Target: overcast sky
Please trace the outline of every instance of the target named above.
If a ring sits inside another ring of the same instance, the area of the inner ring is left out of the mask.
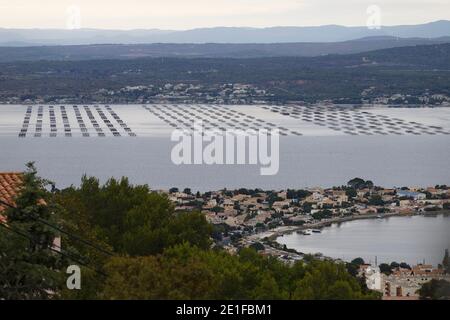
[[[450,0],[325,0],[0,0],[0,27],[19,28],[66,28],[69,15],[73,18],[75,10],[69,8],[74,5],[80,9],[80,26],[85,28],[120,29],[152,28],[169,29],[187,29],[203,27],[230,26],[268,27],[273,26],[306,26],[330,24],[336,24],[352,26],[365,25],[368,18],[366,11],[370,5],[378,5],[381,10],[382,25],[415,24],[445,19],[450,21]]]

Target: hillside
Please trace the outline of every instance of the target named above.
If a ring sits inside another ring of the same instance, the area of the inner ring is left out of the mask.
[[[183,94],[189,102],[192,97],[213,97],[218,95],[217,87],[226,84],[248,84],[267,93],[265,99],[274,102],[297,100],[312,102],[324,100],[346,103],[359,103],[363,97],[371,101],[378,97],[398,94],[411,96],[407,103],[419,103],[419,98],[425,95],[440,94],[450,96],[450,44],[393,48],[348,55],[332,55],[316,57],[282,57],[235,59],[217,58],[139,58],[127,60],[46,61],[6,63],[0,64],[0,100],[19,102],[26,99],[43,99],[48,102],[65,100],[72,101],[86,101],[131,102],[151,100],[161,93],[158,88],[163,87],[167,84],[178,84],[193,85],[202,89],[191,97],[188,89]],[[128,91],[128,86],[144,86],[143,91]]]
[[[389,26],[383,26],[379,29],[370,29],[365,26],[350,27],[335,25],[314,26],[310,27],[283,26],[264,28],[230,27],[201,28],[181,31],[152,29],[120,30],[80,29],[73,30],[55,29],[0,29],[0,46],[25,46],[48,45],[75,45],[98,44],[137,44],[160,43],[281,43],[304,42],[340,42],[375,36],[390,36],[404,38],[434,38],[450,36],[450,21],[443,20],[417,25]]]
[[[83,60],[106,59],[131,59],[147,57],[171,57],[212,58],[251,58],[287,56],[292,57],[311,57],[332,54],[349,54],[398,47],[450,43],[450,37],[446,37],[433,39],[417,38],[370,37],[356,40],[330,43],[293,43],[253,44],[149,44],[117,45],[113,44],[97,45],[55,46],[20,47],[0,47],[0,62],[50,60]]]

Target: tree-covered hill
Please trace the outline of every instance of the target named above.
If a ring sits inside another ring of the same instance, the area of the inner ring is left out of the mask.
[[[349,55],[333,55],[318,57],[284,57],[237,59],[213,58],[144,58],[129,60],[46,61],[9,63],[0,63],[0,100],[6,101],[12,97],[19,99],[32,99],[38,97],[50,103],[57,97],[66,97],[79,103],[97,101],[102,98],[95,95],[100,89],[119,90],[127,86],[153,85],[159,86],[169,83],[199,84],[208,87],[208,94],[214,96],[214,89],[210,86],[232,83],[250,84],[267,91],[272,102],[282,102],[292,100],[300,100],[311,102],[327,99],[339,102],[357,103],[362,98],[361,93],[371,87],[369,98],[385,95],[401,94],[413,96],[412,102],[423,94],[441,94],[450,96],[450,44],[394,48]],[[124,96],[122,101],[133,102],[134,97]],[[143,99],[152,99],[150,94]]]

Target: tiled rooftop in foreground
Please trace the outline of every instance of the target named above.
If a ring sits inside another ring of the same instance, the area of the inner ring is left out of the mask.
[[[16,196],[19,189],[22,183],[23,178],[22,173],[15,172],[11,172],[5,173],[0,172],[0,200],[7,203],[14,204],[14,197]],[[0,213],[7,209],[2,205],[0,204]]]

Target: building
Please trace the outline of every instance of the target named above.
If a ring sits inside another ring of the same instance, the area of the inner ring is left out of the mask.
[[[419,264],[410,268],[403,268],[399,267],[393,270],[392,274],[388,275],[381,273],[379,267],[373,266],[369,264],[364,264],[360,266],[358,276],[363,277],[369,289],[381,292],[383,295],[383,300],[415,300],[419,299],[419,295],[417,291],[421,288],[423,284],[435,279],[442,279],[450,281],[450,275],[446,274],[442,268],[435,268],[431,265]]]
[[[446,274],[443,269],[438,268],[434,268],[430,265],[421,264],[414,266],[410,269],[398,268],[392,272],[389,276],[385,275],[382,275],[382,279],[383,299],[391,299],[389,300],[398,299],[409,299],[413,300],[419,298],[417,291],[421,288],[423,284],[435,279],[439,280],[442,279],[450,281],[450,275]]]
[[[381,291],[382,287],[381,286],[382,280],[382,276],[379,267],[375,267],[370,265],[365,268],[364,273],[367,287],[372,290]]]
[[[418,192],[414,192],[406,190],[397,190],[397,197],[402,198],[406,198],[416,200],[422,200],[426,199],[426,194]]]
[[[14,205],[14,200],[19,190],[22,183],[23,177],[22,173],[0,173],[0,199],[1,201],[9,204]],[[1,214],[8,208],[0,203],[0,223],[6,222],[6,218]]]

